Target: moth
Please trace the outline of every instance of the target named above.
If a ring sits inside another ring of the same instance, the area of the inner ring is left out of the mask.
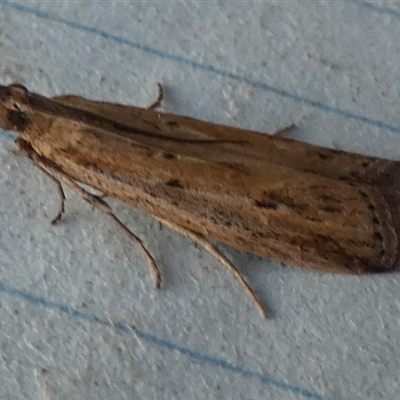
[[[19,83],[0,87],[0,127],[17,133],[16,145],[30,160],[54,180],[60,194],[60,209],[53,222],[57,222],[64,211],[65,196],[61,184],[68,186],[85,200],[108,215],[139,247],[148,262],[155,277],[156,286],[160,286],[160,273],[154,260],[139,238],[115,216],[103,197],[88,192],[79,184],[84,184],[152,215],[159,220],[201,244],[231,270],[265,317],[266,311],[232,262],[205,238],[210,237],[239,249],[294,265],[334,273],[371,273],[392,271],[399,266],[399,193],[396,187],[400,170],[399,162],[316,146],[275,135],[264,134],[157,111],[162,97],[162,89],[156,102],[149,109],[91,100],[69,94],[49,98],[30,92]]]

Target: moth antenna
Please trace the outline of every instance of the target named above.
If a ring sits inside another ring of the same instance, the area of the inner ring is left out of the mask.
[[[94,195],[88,192],[77,184],[67,175],[58,169],[57,166],[52,164],[35,153],[28,143],[20,139],[17,144],[18,144],[22,152],[36,165],[49,176],[56,184],[58,188],[60,196],[60,209],[58,214],[52,221],[52,223],[56,223],[61,217],[64,211],[65,196],[61,186],[61,182],[67,186],[89,204],[108,215],[113,221],[131,240],[139,249],[146,260],[154,277],[155,283],[155,288],[159,290],[161,283],[161,274],[154,259],[150,254],[139,237],[132,232],[114,215],[110,206],[99,196]]]
[[[183,235],[198,243],[207,251],[225,266],[229,270],[244,289],[247,293],[251,299],[255,306],[259,312],[264,318],[268,318],[268,314],[266,310],[261,303],[253,291],[234,264],[214,246],[209,242],[208,242],[204,236],[188,229],[182,227],[164,219],[156,217],[157,220],[182,234]]]
[[[153,109],[159,108],[164,98],[164,91],[163,87],[159,82],[158,85],[158,96],[156,100],[150,105],[147,108],[148,110]]]

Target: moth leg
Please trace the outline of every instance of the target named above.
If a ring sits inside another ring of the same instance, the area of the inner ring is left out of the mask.
[[[7,150],[8,154],[15,156],[17,156],[21,153],[20,152],[18,148],[11,148],[13,149],[9,149]]]
[[[164,91],[162,86],[159,82],[158,85],[158,96],[156,100],[150,105],[146,108],[149,109],[154,109],[158,108],[161,104],[163,100],[164,96]]]
[[[273,134],[270,135],[280,137],[285,137],[287,134],[288,133],[293,130],[296,126],[297,125],[293,124],[291,125],[273,133]]]
[[[150,254],[139,237],[126,227],[114,214],[110,206],[100,197],[92,194],[83,189],[67,176],[63,179],[63,183],[65,184],[73,191],[94,207],[103,212],[124,232],[139,249],[146,260],[153,275],[155,280],[155,288],[159,290],[161,283],[161,274],[156,264],[154,259]]]
[[[202,235],[176,224],[158,217],[155,218],[162,223],[177,231],[183,235],[198,243],[206,250],[226,267],[233,275],[249,296],[257,309],[264,318],[268,318],[268,314],[258,298],[240,273],[234,264],[225,256]]]
[[[56,182],[59,189],[61,188],[62,195],[64,195],[62,190],[61,183],[65,184],[67,186],[78,195],[91,205],[108,215],[113,221],[132,241],[139,249],[146,260],[154,277],[156,290],[160,288],[161,280],[161,274],[153,258],[143,244],[139,237],[132,232],[114,215],[110,206],[100,197],[92,194],[88,192],[73,181],[73,179],[62,171],[57,165],[52,163],[44,158],[39,156],[30,146],[29,144],[21,140],[18,143],[18,144],[23,153],[36,165],[48,175]],[[54,219],[57,219],[64,209],[61,209],[59,215]]]
[[[136,235],[123,224],[114,214],[111,208],[101,197],[93,195],[83,189],[72,180],[68,176],[67,179],[63,181],[68,187],[90,204],[104,213],[124,232],[139,249],[146,260],[153,275],[155,280],[155,288],[159,290],[161,283],[161,274],[158,268],[154,259],[144,245],[140,238]]]
[[[60,221],[65,211],[65,203],[66,197],[60,181],[57,179],[46,170],[41,167],[37,165],[41,171],[49,177],[55,184],[57,189],[59,200],[59,207],[57,215],[52,219],[50,223],[54,225]]]
[[[65,202],[66,198],[61,184],[60,181],[55,178],[45,170],[41,167],[37,165],[38,168],[52,180],[55,184],[58,192],[59,198],[59,210],[56,216],[51,220],[50,224],[55,224],[60,221],[63,213],[64,213],[65,209]],[[26,153],[27,152],[20,148],[16,148],[11,150],[10,151],[11,154],[18,155],[22,153],[22,151],[25,155]],[[14,84],[18,86],[20,85],[16,84]]]

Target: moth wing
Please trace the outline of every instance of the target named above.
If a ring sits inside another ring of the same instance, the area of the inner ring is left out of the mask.
[[[238,168],[249,166],[256,167],[263,169],[272,164],[290,167],[298,171],[310,172],[331,178],[362,183],[393,186],[400,175],[400,162],[365,156],[358,154],[320,147],[306,143],[247,130],[201,121],[191,118],[128,105],[124,105],[90,100],[77,96],[65,95],[54,98],[57,102],[80,108],[95,114],[139,130],[172,138],[191,141],[227,141],[216,145],[193,144],[185,143],[178,144],[154,142],[154,146],[158,148],[164,148],[165,152],[177,153],[182,152],[187,155],[200,156],[207,159],[231,164]],[[151,139],[146,141],[146,145],[151,145]]]
[[[129,197],[120,199],[159,217],[167,216],[177,224],[201,233],[205,233],[226,243],[270,257],[291,263],[330,271],[363,272],[392,270],[398,261],[398,237],[400,233],[397,203],[400,197],[393,189],[385,187],[379,181],[379,186],[365,185],[356,174],[363,170],[358,163],[367,160],[372,164],[380,160],[337,151],[251,132],[130,106],[91,101],[75,96],[56,97],[57,102],[77,107],[145,132],[161,134],[165,137],[187,139],[186,143],[143,137],[144,147],[130,146],[128,134],[116,142],[110,142],[119,158],[119,166],[130,172],[126,176],[118,172],[118,182],[129,182],[133,175],[136,182],[147,182],[140,198],[145,198],[149,190],[158,201],[151,206]],[[104,139],[97,141],[98,133],[95,132],[90,154],[86,154],[92,164],[109,168],[103,156],[107,153]],[[211,145],[189,142],[194,139],[227,141]],[[342,167],[341,174],[350,168],[351,176],[332,176]],[[79,151],[78,147],[69,157],[75,157]],[[132,139],[137,140],[137,136],[132,133]],[[129,193],[128,188],[120,193]],[[105,192],[107,188],[98,188]]]

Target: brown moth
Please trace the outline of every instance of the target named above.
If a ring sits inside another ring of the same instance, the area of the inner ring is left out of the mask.
[[[17,132],[16,143],[20,150],[56,182],[60,195],[60,211],[55,219],[59,220],[64,210],[64,197],[61,182],[68,186],[96,207],[107,213],[131,238],[140,248],[150,264],[159,287],[160,274],[154,261],[139,239],[118,220],[102,197],[87,192],[76,183],[82,183],[146,212],[200,243],[230,269],[248,292],[264,316],[265,311],[233,264],[204,238],[208,236],[235,247],[290,264],[335,273],[367,273],[391,271],[398,266],[400,225],[399,210],[400,199],[394,183],[399,179],[400,162],[329,149],[284,138],[216,124],[153,110],[160,104],[162,90],[158,101],[148,109],[89,100],[82,97],[67,95],[48,98],[29,92],[23,85],[0,86],[0,127]]]

